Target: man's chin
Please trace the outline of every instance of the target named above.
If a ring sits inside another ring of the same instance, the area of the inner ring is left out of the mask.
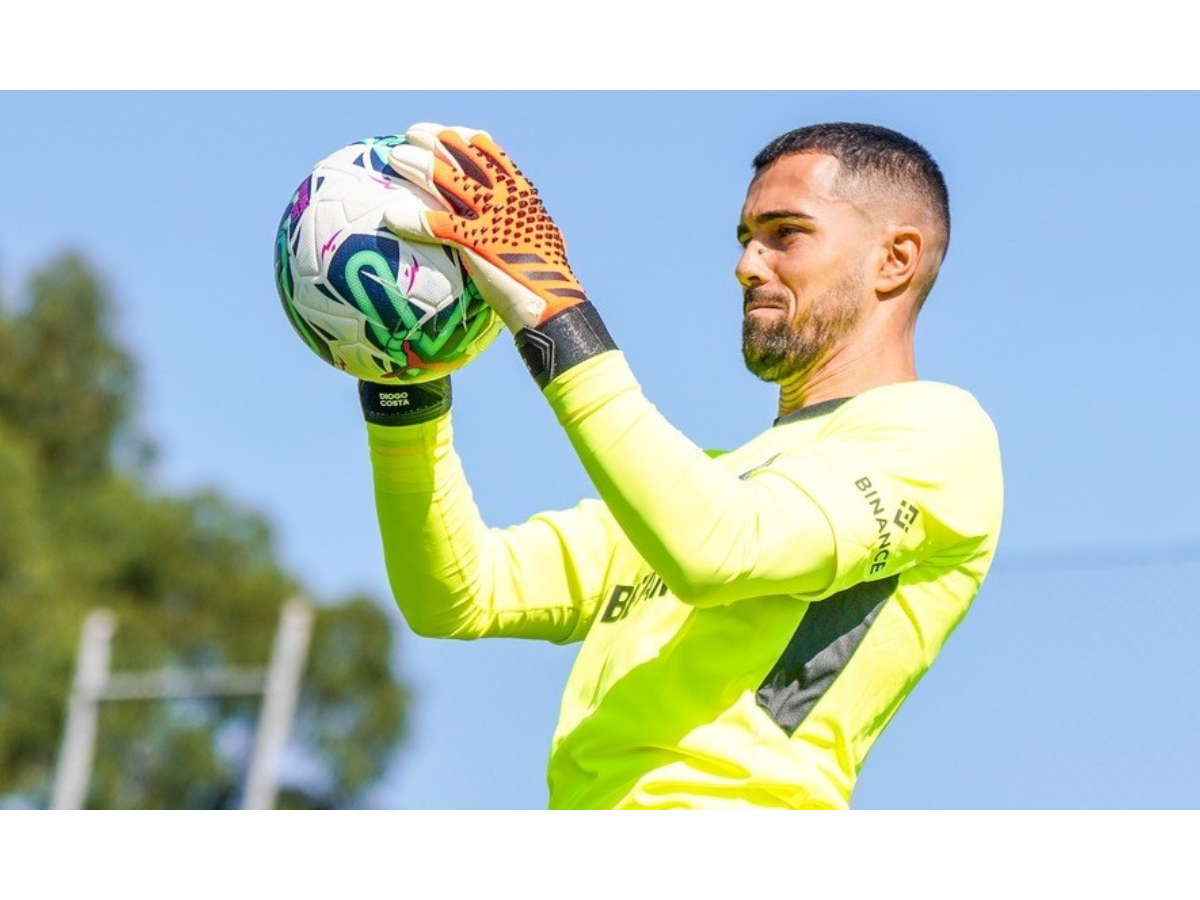
[[[760,380],[767,383],[777,383],[780,379],[773,368],[764,365],[760,362],[749,359],[744,357],[745,366],[749,373]]]
[[[777,382],[787,377],[796,369],[799,361],[795,357],[795,349],[790,333],[785,324],[778,321],[767,321],[767,316],[759,316],[752,310],[743,320],[743,340],[742,347],[744,363],[748,371],[756,377],[767,382]]]
[[[753,375],[763,381],[774,383],[784,379],[796,368],[796,362],[789,354],[780,352],[772,348],[767,348],[743,343],[743,361],[748,371]]]

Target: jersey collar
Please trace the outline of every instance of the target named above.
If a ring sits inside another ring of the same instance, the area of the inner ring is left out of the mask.
[[[830,413],[849,401],[853,397],[844,397],[827,400],[808,407],[804,407],[775,419],[774,426],[805,420]]]

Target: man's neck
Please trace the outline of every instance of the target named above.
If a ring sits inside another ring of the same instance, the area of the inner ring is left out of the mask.
[[[908,342],[889,342],[872,346],[860,342],[840,347],[819,362],[813,370],[779,382],[779,417],[800,409],[830,400],[855,396],[873,388],[885,385],[916,380],[917,376],[912,345]]]

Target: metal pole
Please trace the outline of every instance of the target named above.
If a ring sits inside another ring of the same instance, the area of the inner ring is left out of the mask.
[[[60,755],[53,787],[51,805],[53,809],[81,809],[86,799],[94,751],[97,723],[97,705],[108,678],[111,652],[111,640],[116,627],[114,615],[105,610],[96,610],[89,614],[84,622]]]
[[[284,605],[266,678],[265,694],[248,772],[243,807],[247,809],[274,809],[277,794],[280,759],[287,741],[299,693],[303,669],[308,650],[313,616],[311,607],[301,599],[294,598]]]

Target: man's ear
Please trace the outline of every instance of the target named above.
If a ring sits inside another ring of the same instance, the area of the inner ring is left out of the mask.
[[[902,292],[914,282],[922,259],[924,247],[924,236],[916,226],[898,226],[891,230],[884,246],[881,262],[877,272],[875,288],[878,295],[890,297]]]

